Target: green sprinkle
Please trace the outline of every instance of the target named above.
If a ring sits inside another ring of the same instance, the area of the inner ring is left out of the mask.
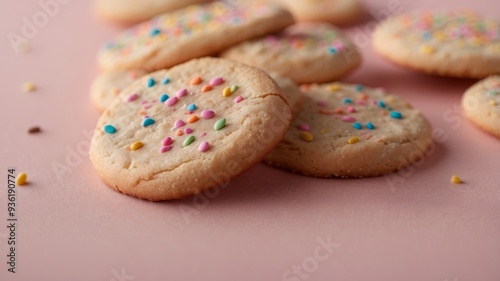
[[[231,88],[231,93],[234,93],[240,88],[236,85],[232,85]]]
[[[217,132],[218,131],[224,128],[226,124],[226,120],[225,118],[221,118],[223,119],[220,119],[215,123],[214,128]]]
[[[185,139],[183,143],[183,147],[189,146],[191,144],[195,141],[195,137],[193,136],[189,136],[189,137]]]

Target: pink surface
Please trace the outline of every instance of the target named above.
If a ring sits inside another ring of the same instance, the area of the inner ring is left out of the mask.
[[[15,54],[6,36],[10,32],[21,33],[23,17],[32,17],[40,8],[37,1],[3,1],[0,8],[0,33],[4,39],[0,44],[2,85],[0,149],[1,153],[0,230],[0,280],[280,280],[284,277],[294,280],[425,280],[431,281],[500,280],[500,141],[480,131],[463,118],[458,107],[462,92],[476,81],[429,77],[398,68],[375,56],[370,46],[364,24],[350,29],[364,55],[364,66],[346,80],[371,86],[381,86],[406,98],[424,113],[442,136],[434,151],[420,166],[406,170],[392,186],[385,177],[355,180],[327,180],[307,178],[259,165],[234,180],[215,198],[194,203],[192,199],[161,203],[150,203],[121,195],[105,187],[94,172],[86,154],[89,138],[98,116],[88,99],[88,87],[96,73],[95,54],[100,45],[118,33],[120,29],[92,18],[88,1],[69,1],[30,39],[32,50],[25,54]],[[27,172],[30,184],[17,190],[17,274],[7,273],[6,182],[8,166]],[[439,1],[440,8],[468,7],[488,15],[499,17],[498,1]],[[383,11],[389,3],[399,3],[406,10],[432,6],[433,1],[373,0],[366,3],[371,11]],[[321,239],[336,243],[330,254],[321,249],[317,261],[312,259]],[[22,82],[33,80],[39,89],[32,93],[21,93]],[[32,125],[40,125],[44,132],[38,135],[28,135],[25,130]],[[59,179],[52,166],[57,162],[69,169]],[[467,182],[463,185],[451,185],[448,180],[456,173]],[[295,266],[302,266],[302,275],[285,274]]]

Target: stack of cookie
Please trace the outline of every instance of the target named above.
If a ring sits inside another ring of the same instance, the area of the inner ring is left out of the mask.
[[[204,192],[226,182],[261,161],[274,166],[313,177],[369,177],[390,173],[419,160],[432,143],[432,128],[428,121],[404,100],[381,89],[335,82],[360,65],[361,57],[355,46],[334,24],[346,24],[357,19],[363,13],[358,2],[350,0],[283,1],[282,6],[270,1],[235,1],[225,2],[148,0],[133,9],[128,1],[102,0],[97,3],[99,14],[111,20],[123,22],[146,20],[129,28],[99,51],[98,61],[101,72],[90,89],[92,101],[102,113],[93,137],[90,154],[95,169],[106,184],[119,192],[153,201],[176,199]],[[480,76],[484,72],[469,71]]]

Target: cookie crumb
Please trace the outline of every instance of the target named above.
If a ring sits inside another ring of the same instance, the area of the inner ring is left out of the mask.
[[[41,128],[37,126],[34,126],[28,129],[28,131],[29,134],[34,134],[39,133],[41,132]]]
[[[451,183],[456,184],[462,184],[463,182],[458,176],[454,175],[451,178]]]
[[[22,87],[24,92],[31,92],[37,89],[36,88],[36,87],[34,83],[32,82],[25,82]]]
[[[27,180],[27,174],[23,172],[21,172],[16,178],[16,184],[17,186],[21,186],[25,184]]]

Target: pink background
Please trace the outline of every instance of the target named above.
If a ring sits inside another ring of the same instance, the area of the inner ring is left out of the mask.
[[[15,54],[6,36],[10,32],[20,33],[24,17],[31,18],[40,8],[36,1],[2,0],[0,10],[1,95],[0,174],[2,179],[0,195],[0,280],[282,280],[283,273],[313,256],[319,238],[340,244],[325,261],[320,261],[307,280],[424,280],[431,281],[500,280],[500,141],[480,131],[463,118],[458,108],[462,92],[476,81],[431,77],[398,68],[377,57],[370,48],[364,24],[348,29],[364,55],[364,65],[345,81],[384,87],[403,96],[421,110],[446,138],[422,164],[409,170],[402,176],[403,182],[391,186],[384,177],[355,180],[327,180],[307,178],[259,165],[232,181],[228,187],[206,205],[193,204],[193,199],[161,203],[150,203],[121,195],[105,187],[94,172],[86,154],[89,139],[86,132],[92,131],[98,115],[88,99],[89,86],[96,73],[95,54],[100,45],[117,34],[122,28],[93,19],[88,1],[74,0],[61,7],[58,13],[30,39],[31,51],[25,54]],[[8,166],[27,172],[30,184],[17,190],[18,215],[17,244],[17,272],[14,276],[6,271],[6,179]],[[490,16],[500,17],[497,1],[439,0],[439,8],[468,7]],[[432,6],[436,1],[418,1],[402,0],[398,2],[406,10]],[[385,10],[389,0],[372,0],[365,3],[371,11]],[[33,80],[39,89],[32,93],[22,93],[22,82]],[[68,165],[69,169],[59,180],[53,168],[54,163]],[[44,132],[38,135],[28,135],[25,130],[32,125],[40,125]],[[453,185],[448,182],[454,173],[466,180],[465,185]],[[185,217],[181,203],[198,211]],[[119,278],[123,270],[129,278]]]

